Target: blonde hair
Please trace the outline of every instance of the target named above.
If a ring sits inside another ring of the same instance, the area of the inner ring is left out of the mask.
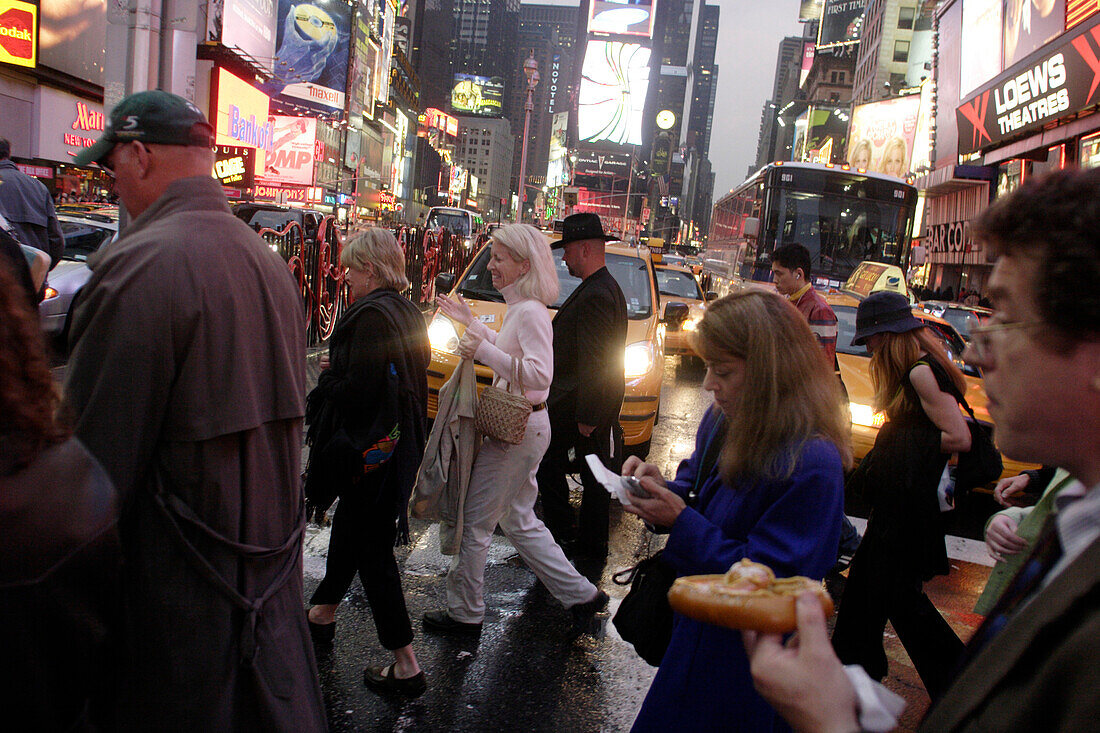
[[[404,254],[395,237],[389,230],[373,227],[364,230],[345,243],[340,256],[340,265],[360,271],[365,270],[368,264],[372,265],[380,287],[402,292],[410,286],[406,276]]]
[[[874,391],[874,406],[877,411],[883,412],[892,420],[905,413],[919,409],[919,402],[915,405],[902,386],[903,380],[924,351],[945,369],[959,392],[965,395],[966,383],[961,370],[947,355],[940,341],[928,332],[926,326],[901,333],[885,332],[870,361],[869,370]]]
[[[560,285],[548,239],[538,230],[529,224],[509,224],[495,230],[492,235],[493,241],[505,248],[513,260],[519,263],[526,262],[530,265],[528,272],[519,276],[516,281],[517,292],[523,297],[535,299],[549,306],[559,297]]]
[[[720,459],[721,474],[728,484],[745,474],[770,479],[790,478],[805,442],[820,437],[835,444],[845,468],[851,466],[850,421],[844,409],[839,382],[818,341],[804,317],[786,299],[773,292],[746,290],[726,296],[709,305],[693,339],[696,350],[707,362],[720,362],[734,357],[746,361],[745,379]]]
[[[907,171],[905,169],[905,161],[908,151],[907,143],[901,137],[893,137],[887,143],[884,148],[881,161],[882,172],[886,172],[887,161],[893,151],[899,150],[901,154],[901,164],[902,168],[896,175],[903,177]]]

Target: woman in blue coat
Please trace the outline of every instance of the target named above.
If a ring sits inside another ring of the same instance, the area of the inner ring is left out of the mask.
[[[712,303],[697,330],[695,347],[708,366],[703,388],[713,393],[715,405],[702,420],[692,457],[682,462],[673,481],[665,481],[657,467],[633,457],[624,463],[623,475],[635,475],[651,497],[633,498],[629,510],[655,525],[671,528],[662,557],[680,576],[723,573],[743,557],[770,566],[779,578],[798,574],[821,579],[835,562],[843,511],[843,471],[850,463],[850,425],[844,410],[838,382],[805,320],[792,305],[773,292],[745,291]],[[676,614],[671,641],[634,725],[634,731],[694,730],[751,731],[788,730],[783,720],[754,690],[740,632],[699,623]],[[718,458],[707,476],[698,476],[706,447],[713,440],[721,441]],[[698,484],[698,499],[688,508],[684,498]]]

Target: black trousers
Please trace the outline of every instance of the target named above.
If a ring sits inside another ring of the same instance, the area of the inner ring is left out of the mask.
[[[583,458],[593,452],[612,470],[618,471],[621,466],[621,450],[617,448],[613,451],[610,446],[612,427],[599,427],[588,437],[583,436],[575,424],[551,424],[551,441],[537,472],[537,480],[544,522],[558,544],[564,547],[573,545],[579,553],[596,557],[606,557],[608,548],[610,496],[604,487],[597,482]],[[583,488],[581,507],[578,518],[569,502],[569,489],[567,474],[579,471]],[[568,458],[569,448],[574,449],[577,465],[571,465]]]
[[[312,605],[341,603],[358,571],[372,613],[380,642],[385,649],[394,650],[407,646],[412,642],[413,634],[402,590],[398,568],[393,552],[397,533],[397,501],[377,501],[373,486],[364,484],[343,494],[334,513],[325,576],[311,598]]]
[[[938,699],[953,680],[965,646],[923,591],[920,577],[904,570],[902,563],[888,561],[886,553],[865,538],[853,558],[841,599],[832,641],[835,650],[842,663],[861,665],[873,679],[883,680],[889,670],[883,643],[884,627],[889,619],[933,701]]]

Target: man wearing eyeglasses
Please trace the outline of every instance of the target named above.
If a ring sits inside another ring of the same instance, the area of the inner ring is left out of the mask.
[[[117,686],[107,706],[119,730],[170,727],[181,730],[324,730],[325,718],[302,602],[302,502],[300,473],[304,403],[304,330],[300,298],[287,266],[248,226],[233,216],[213,172],[213,130],[194,104],[163,91],[146,91],[124,98],[112,111],[100,141],[77,156],[77,165],[96,163],[113,172],[116,190],[131,219],[117,241],[87,260],[92,273],[74,313],[65,397],[75,417],[75,433],[110,474],[121,496],[120,534],[126,563],[122,592],[125,614]]]
[[[920,729],[929,731],[1012,730],[1091,730],[1100,718],[1100,697],[1096,693],[1096,674],[1100,660],[1100,281],[1100,169],[1061,171],[1032,180],[991,206],[976,222],[975,236],[1000,254],[988,286],[997,313],[988,325],[975,329],[966,360],[981,368],[1000,449],[1011,458],[1061,466],[1079,479],[1081,485],[1063,489],[1031,552],[970,641],[957,679],[929,712]],[[856,669],[845,670],[830,649],[820,604],[808,595],[797,599],[799,636],[786,646],[778,635],[744,634],[757,688],[797,730],[887,730],[895,726],[900,700]]]

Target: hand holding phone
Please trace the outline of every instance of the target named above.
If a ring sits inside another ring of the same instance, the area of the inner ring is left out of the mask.
[[[642,498],[650,498],[651,494],[647,490],[642,487],[638,478],[634,476],[621,476],[621,481],[624,488],[632,495]]]

